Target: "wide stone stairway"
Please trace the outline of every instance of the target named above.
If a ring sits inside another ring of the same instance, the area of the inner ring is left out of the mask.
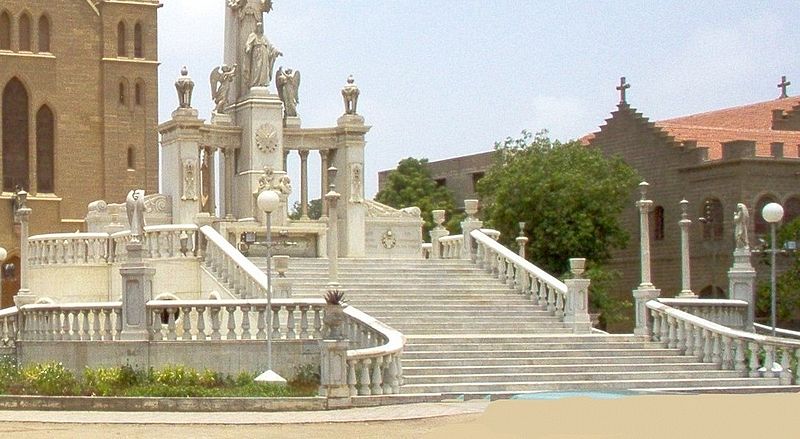
[[[487,273],[465,260],[393,260],[341,259],[339,263],[339,281],[345,291],[347,302],[403,333],[408,338],[402,361],[404,380],[402,393],[434,393],[474,395],[507,394],[547,390],[602,390],[777,386],[778,378],[747,378],[737,371],[722,370],[715,364],[704,363],[640,336],[599,334],[575,335],[551,312],[516,293]],[[321,297],[327,282],[328,260],[292,258],[288,275],[293,281],[293,297]],[[251,258],[263,270],[267,262],[262,258]]]

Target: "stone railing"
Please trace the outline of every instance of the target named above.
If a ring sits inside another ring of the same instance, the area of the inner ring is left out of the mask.
[[[205,266],[223,285],[227,285],[232,293],[243,299],[252,298],[265,298],[267,289],[267,275],[257,267],[214,229],[210,226],[203,226],[199,231],[206,239],[205,256],[203,262]]]
[[[431,259],[433,246],[431,243],[422,243],[421,248],[421,255],[423,259]]]
[[[479,230],[472,230],[471,236],[477,244],[476,264],[480,267],[493,274],[516,291],[529,297],[534,303],[546,305],[548,311],[554,312],[556,316],[564,316],[567,288],[564,283],[528,261]]]
[[[343,310],[349,317],[347,328],[347,336],[350,340],[350,346],[360,348],[347,350],[347,381],[351,396],[357,396],[392,394],[399,394],[403,379],[401,360],[405,339],[402,334],[352,306],[348,306]]]
[[[31,267],[47,265],[72,265],[95,264],[105,264],[108,259],[108,245],[109,235],[105,233],[57,233],[32,236],[28,238],[28,247],[29,263]]]
[[[0,348],[4,347],[8,347],[12,348],[16,346],[17,334],[18,310],[16,306],[0,310]]]
[[[193,224],[165,224],[167,225],[145,226],[142,241],[143,257],[151,259],[181,258],[197,256],[197,240],[198,226]],[[110,252],[113,262],[121,262],[127,259],[126,245],[131,239],[130,231],[125,230],[110,235]]]
[[[19,314],[21,323],[18,336],[21,341],[101,341],[118,340],[121,329],[121,320],[122,306],[121,302],[106,302],[102,303],[52,304],[34,304],[23,306]]]
[[[748,308],[748,303],[741,300],[717,299],[675,298],[659,298],[658,301],[676,309],[684,311],[701,318],[728,327],[736,329],[746,330],[746,324]]]
[[[800,342],[783,338],[771,337],[732,329],[677,309],[656,300],[652,300],[645,303],[652,317],[651,335],[653,340],[662,342],[668,347],[680,350],[684,355],[693,356],[706,363],[715,363],[725,370],[733,370],[741,372],[743,376],[772,378],[779,377],[781,384],[788,385],[800,382],[800,370],[790,370],[790,365],[795,359],[800,360]],[[773,367],[775,363],[780,364],[780,368]]]
[[[463,235],[449,235],[439,239],[439,243],[441,246],[441,259],[458,259],[462,258],[463,240]]]
[[[775,331],[776,335],[783,338],[800,339],[800,332],[781,328],[776,328]],[[772,327],[770,326],[758,323],[754,323],[754,329],[756,333],[763,334],[772,334]]]
[[[152,300],[147,303],[150,327],[150,339],[154,341],[199,340],[267,340],[267,331],[271,331],[272,340],[313,339],[322,339],[322,312],[325,303],[323,299],[273,299],[269,311],[266,299],[252,299],[250,300],[199,300],[186,301],[170,300]]]

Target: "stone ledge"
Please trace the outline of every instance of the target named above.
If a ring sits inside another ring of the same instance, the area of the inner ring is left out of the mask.
[[[128,411],[195,412],[260,412],[283,411],[318,411],[327,409],[327,398],[319,397],[271,398],[218,398],[214,397],[192,398],[127,397],[59,397],[37,396],[0,396],[0,410],[64,410],[97,411]]]

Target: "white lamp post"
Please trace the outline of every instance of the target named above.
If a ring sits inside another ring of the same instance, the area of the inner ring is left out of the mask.
[[[777,203],[768,203],[762,210],[762,215],[765,220],[770,223],[771,229],[771,310],[771,317],[772,335],[775,336],[776,332],[776,255],[777,251],[776,244],[776,224],[782,220],[784,213],[783,207]]]
[[[272,251],[271,228],[271,214],[280,207],[280,198],[277,192],[270,190],[264,190],[259,195],[257,199],[257,207],[266,213],[266,233],[267,263],[266,273],[267,275],[267,315],[269,316],[267,326],[267,371],[258,376],[255,380],[261,382],[266,382],[280,384],[285,384],[286,380],[272,370],[272,321],[273,313],[271,307],[272,290],[271,273],[271,255]]]
[[[7,257],[7,251],[4,247],[0,247],[0,298],[2,298],[3,290],[2,292],[3,270],[4,263]]]

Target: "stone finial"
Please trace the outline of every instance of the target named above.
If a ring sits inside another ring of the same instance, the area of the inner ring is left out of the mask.
[[[520,222],[518,223],[519,227],[519,235],[520,237],[524,237],[525,236],[524,231],[526,224],[525,222]]]
[[[469,219],[474,219],[478,211],[478,199],[468,199],[464,200],[465,206],[465,212]]]
[[[688,220],[688,215],[689,217],[688,211],[688,207],[689,203],[686,199],[682,199],[679,203],[681,210],[681,219],[684,220]]]
[[[628,83],[626,83],[626,78],[623,76],[624,77],[620,77],[620,85],[615,88],[620,92],[620,104],[627,104],[626,95],[626,90],[630,88],[632,86]]]
[[[645,181],[643,181],[638,185],[641,197],[640,199],[641,201],[645,201],[646,200],[647,192],[649,185],[650,184]]]
[[[787,89],[790,84],[791,86],[791,82],[786,80],[786,76],[785,75],[781,77],[781,82],[776,86],[781,89],[781,94],[778,99],[788,98]]]
[[[569,258],[570,269],[571,273],[577,278],[581,278],[581,277],[585,270],[585,266],[586,260],[585,258]]]
[[[355,83],[353,76],[349,75],[347,79],[347,83],[342,89],[342,95],[344,100],[345,114],[352,115],[357,115],[357,108],[358,98],[360,94],[360,91],[358,87]]]
[[[335,192],[335,185],[336,187],[335,181],[338,171],[337,167],[332,166],[327,169],[328,174],[329,190],[331,192]]]
[[[193,80],[188,75],[188,70],[186,66],[183,66],[181,70],[181,76],[176,80],[175,85],[178,94],[179,108],[191,108],[191,103],[194,84]]]
[[[443,224],[445,220],[445,211],[443,210],[433,210],[432,213],[433,220],[436,225],[436,229],[437,228],[443,227]]]

